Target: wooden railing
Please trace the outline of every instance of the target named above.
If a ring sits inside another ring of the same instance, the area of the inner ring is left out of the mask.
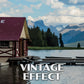
[[[0,48],[0,56],[13,56],[13,48]]]

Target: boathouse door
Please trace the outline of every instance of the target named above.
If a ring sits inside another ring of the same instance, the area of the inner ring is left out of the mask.
[[[24,56],[24,40],[22,39],[20,39],[20,46],[19,47],[20,51],[19,49],[20,55],[20,56]]]
[[[27,43],[26,39],[20,39],[19,46],[19,55],[22,56],[27,56]]]

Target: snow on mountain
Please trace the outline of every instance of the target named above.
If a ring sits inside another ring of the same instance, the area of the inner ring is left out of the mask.
[[[44,20],[39,20],[34,22],[29,20],[28,21],[28,25],[30,28],[34,26],[37,27],[37,26],[40,27],[41,31],[43,29],[45,31],[47,31],[48,28],[50,28],[51,32],[56,33],[54,34],[58,36],[59,34],[59,30],[58,32],[57,27],[63,28],[62,27],[64,26],[60,25],[58,26],[59,25],[55,26],[51,25],[50,26],[46,26],[43,21]]]
[[[54,25],[46,26],[43,21],[44,20],[39,20],[34,22],[30,20],[28,20],[28,25],[30,28],[34,26],[37,27],[38,26],[41,30],[44,29],[42,30],[47,31],[48,28],[50,28],[51,32],[55,33],[55,35],[59,36],[59,33],[62,33],[62,36],[64,44],[67,44],[79,41],[84,41],[84,23],[78,24],[73,24],[67,25],[64,29],[63,25],[59,25],[53,26]]]
[[[27,24],[28,22],[28,27],[30,28],[34,26],[34,22],[30,20],[28,20]]]
[[[65,28],[60,31],[60,33],[62,33],[63,38],[63,42],[66,44],[75,42],[80,41],[84,41],[84,23],[80,24],[75,25],[77,24],[73,25],[69,25],[65,27]]]
[[[59,32],[63,34],[73,30],[75,31],[79,31],[83,32],[84,30],[84,23],[80,24],[75,25],[77,24],[73,25],[72,24],[67,26],[63,29]]]
[[[48,26],[45,25],[43,21],[44,20],[39,20],[34,22],[35,27],[38,27],[36,26],[40,27],[41,30],[44,29],[42,30],[47,31]]]

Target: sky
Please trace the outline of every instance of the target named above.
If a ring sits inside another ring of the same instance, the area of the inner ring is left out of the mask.
[[[50,25],[65,24],[75,24],[84,23],[84,0],[0,0],[0,17],[26,17],[27,20],[37,21],[38,20],[43,20],[46,25]]]

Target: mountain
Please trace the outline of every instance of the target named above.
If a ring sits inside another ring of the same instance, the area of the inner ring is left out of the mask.
[[[79,33],[70,39],[68,42],[69,43],[80,41],[84,41],[84,32],[81,32]]]
[[[39,20],[34,22],[29,20],[28,19],[28,24],[29,28],[34,27],[32,26],[38,27],[36,26],[40,27],[41,31],[43,29],[45,31],[47,31],[48,28],[50,28],[51,32],[56,33],[54,34],[58,36],[59,34],[59,32],[56,28],[59,26],[52,26],[54,25],[46,26],[43,21],[44,20]]]
[[[44,24],[43,20],[39,20],[34,22],[30,20],[28,20],[28,25],[30,28],[34,26],[37,27],[37,26],[40,27],[41,31],[43,29],[45,31],[47,31],[48,28],[50,28],[51,32],[55,33],[55,35],[59,36],[59,33],[63,34],[62,35],[62,37],[64,44],[69,44],[79,41],[84,41],[84,23],[78,24],[73,24],[67,25],[64,29],[63,25],[59,25],[53,26],[54,25],[46,26],[45,23]]]
[[[29,28],[32,28],[34,26],[34,22],[30,20],[28,20],[27,23]]]
[[[80,43],[80,47],[84,48],[84,41],[78,41],[76,42],[71,43],[67,44],[64,44],[65,47],[77,47],[78,43]]]
[[[34,22],[34,26],[37,27],[37,26],[40,27],[41,30],[44,29],[42,30],[47,31],[48,26],[45,25],[43,21],[44,20],[39,20]]]
[[[80,24],[68,25],[63,29],[59,32],[62,33],[63,40],[64,44],[66,44],[75,42],[80,41],[84,41],[84,23]]]

